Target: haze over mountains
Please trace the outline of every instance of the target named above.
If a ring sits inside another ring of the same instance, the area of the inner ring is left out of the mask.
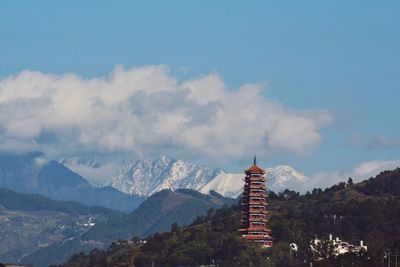
[[[35,193],[58,200],[76,201],[88,205],[96,205],[127,212],[134,210],[144,199],[136,195],[128,195],[121,192],[112,187],[94,187],[84,178],[56,161],[50,160],[41,152],[32,152],[22,155],[18,155],[7,153],[0,153],[0,188],[4,188],[23,193]]]

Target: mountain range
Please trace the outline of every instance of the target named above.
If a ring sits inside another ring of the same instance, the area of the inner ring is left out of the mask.
[[[79,173],[88,179],[91,183],[96,184],[100,170],[107,170],[108,180],[103,178],[102,185],[110,186],[117,189],[123,193],[144,196],[148,196],[163,189],[168,189],[175,190],[179,188],[193,189],[202,193],[207,194],[212,190],[226,197],[238,197],[242,191],[244,174],[240,173],[230,173],[218,168],[212,168],[200,166],[195,164],[164,156],[159,158],[151,160],[133,161],[126,160],[109,162],[103,162],[94,158],[64,158],[59,161],[72,170]],[[290,166],[286,165],[280,165],[266,169],[267,185],[271,191],[278,192],[286,188],[299,190],[304,187],[309,177],[307,177]]]
[[[131,161],[127,160],[119,161],[102,161],[95,158],[65,158],[58,161],[48,159],[43,152],[35,152],[19,155],[0,152],[0,187],[24,193],[35,193],[58,200],[76,201],[86,205],[97,205],[125,212],[131,212],[147,197],[164,189],[191,189],[205,194],[214,191],[226,197],[236,198],[241,194],[244,175],[239,173],[228,173],[221,169],[206,167],[164,156],[153,160]],[[286,188],[297,190],[305,185],[308,178],[290,167],[282,165],[266,169],[267,185],[271,190],[278,192]],[[103,175],[103,184],[94,183],[99,175]]]
[[[94,187],[85,179],[80,175],[54,160],[49,160],[42,152],[35,152],[19,155],[1,152],[0,155],[0,187],[23,193],[36,193],[57,200],[76,201],[88,205],[94,205],[101,206],[125,212],[131,212],[145,199],[141,197],[133,194],[129,195],[125,194],[110,186],[98,187]]]

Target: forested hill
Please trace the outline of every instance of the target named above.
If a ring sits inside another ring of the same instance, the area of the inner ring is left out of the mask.
[[[263,249],[239,237],[237,232],[240,222],[240,212],[237,206],[208,212],[207,216],[196,219],[192,225],[182,228],[173,225],[170,232],[162,234],[156,234],[149,238],[145,244],[136,239],[114,243],[107,251],[94,250],[89,255],[79,254],[72,257],[64,266],[109,266],[117,263],[121,266],[132,266],[133,262],[137,266],[150,266],[154,261],[154,266],[195,266],[215,263],[221,266],[309,266],[310,261],[315,266],[381,266],[384,262],[384,251],[400,249],[400,169],[385,171],[376,177],[355,185],[350,178],[347,183],[340,183],[324,190],[316,189],[302,196],[293,191],[286,190],[278,194],[270,193],[270,226],[276,243],[269,249]],[[314,257],[309,248],[309,241],[316,236],[325,237],[330,233],[353,244],[363,239],[368,247],[368,251],[359,255],[349,253],[337,257],[327,254],[318,260]],[[289,245],[292,241],[300,247],[296,254],[290,251]]]
[[[102,224],[98,224],[81,237],[85,240],[95,240],[104,242],[110,244],[113,240],[131,237],[135,235],[142,237],[158,232],[164,232],[169,230],[172,223],[176,223],[179,225],[188,225],[198,216],[206,213],[209,208],[219,208],[225,205],[230,206],[237,202],[233,199],[223,197],[217,193],[211,191],[210,195],[205,195],[193,190],[187,189],[179,189],[175,191],[167,190],[163,190],[154,194],[141,204],[137,210],[123,217],[112,220]]]
[[[35,266],[47,266],[50,264],[56,264],[64,262],[73,254],[82,251],[87,251],[93,248],[107,248],[114,240],[131,238],[136,235],[143,238],[148,235],[158,232],[164,232],[170,229],[171,224],[176,223],[179,225],[188,225],[198,216],[202,214],[206,214],[210,208],[220,208],[226,205],[231,206],[236,200],[224,197],[212,191],[209,195],[204,195],[196,191],[185,189],[180,189],[175,191],[165,190],[155,193],[143,202],[138,209],[131,213],[98,223],[80,235],[70,239],[57,242],[39,249],[34,253],[23,259],[23,262]]]
[[[371,178],[358,184],[355,188],[358,191],[366,195],[375,196],[384,196],[400,198],[400,167],[392,171],[385,171],[381,173],[375,178]]]

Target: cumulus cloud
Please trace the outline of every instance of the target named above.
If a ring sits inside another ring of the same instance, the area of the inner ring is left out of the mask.
[[[56,154],[72,154],[89,152],[104,153],[133,153],[137,155],[162,154],[167,151],[171,154],[178,150],[181,155],[192,155],[215,159],[242,159],[249,151],[261,154],[275,151],[303,155],[310,154],[321,141],[320,130],[331,123],[332,117],[326,110],[292,110],[264,97],[262,92],[264,86],[256,84],[246,84],[235,90],[229,89],[219,75],[213,73],[196,78],[180,81],[169,73],[168,66],[141,66],[127,70],[118,65],[108,76],[88,79],[70,73],[59,75],[49,74],[33,71],[26,71],[0,80],[0,149],[7,150],[39,149]]]
[[[307,190],[314,188],[325,188],[331,186],[340,182],[346,182],[350,176],[354,182],[359,182],[369,178],[377,175],[381,172],[385,170],[391,170],[400,167],[400,160],[383,161],[375,160],[361,163],[349,170],[341,170],[322,172],[316,174],[310,177],[310,182],[307,186]]]

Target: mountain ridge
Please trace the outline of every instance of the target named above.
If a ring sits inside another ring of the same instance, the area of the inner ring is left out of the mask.
[[[141,197],[134,195],[127,195],[112,187],[104,187],[98,188],[91,186],[89,182],[84,178],[58,162],[47,158],[43,152],[33,152],[19,155],[10,153],[0,152],[0,187],[23,193],[35,193],[58,200],[67,201],[76,201],[88,205],[98,205],[125,212],[129,212],[135,209],[143,200]]]
[[[132,194],[132,193],[144,196],[148,196],[163,189],[170,189],[175,190],[179,188],[193,189],[202,193],[207,194],[212,190],[226,197],[238,197],[242,189],[244,174],[238,173],[229,173],[219,168],[211,168],[198,165],[180,160],[164,156],[153,160],[133,161],[124,160],[119,163],[112,163],[113,166],[120,165],[110,174],[109,182],[104,184],[109,185],[125,193]],[[293,189],[302,188],[308,179],[305,175],[297,171],[292,167],[288,165],[280,165],[266,169],[267,185],[270,189],[277,192],[286,188]],[[63,158],[61,162],[73,170],[78,171],[84,166],[89,167],[95,161],[97,165],[92,169],[101,168],[99,161],[87,159],[84,161],[74,158],[70,160]]]

